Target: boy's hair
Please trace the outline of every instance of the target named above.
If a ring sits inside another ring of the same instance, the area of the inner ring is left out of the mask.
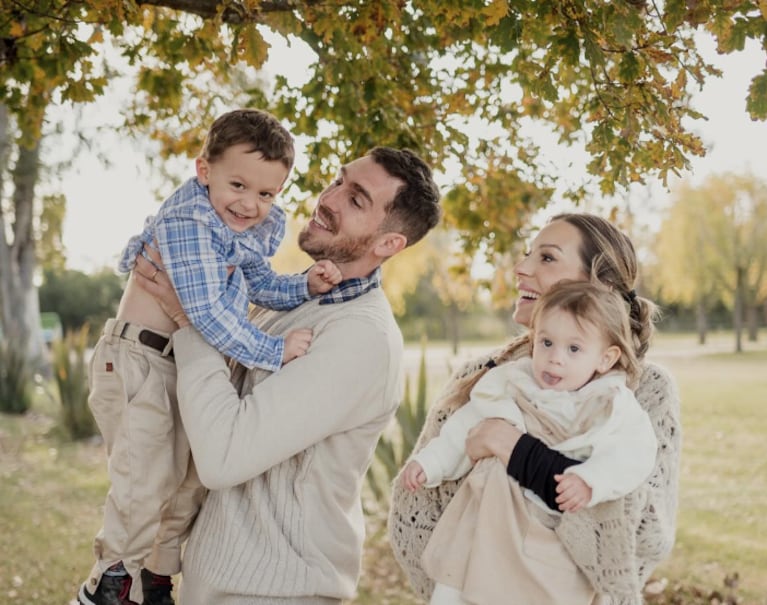
[[[617,346],[620,351],[620,357],[614,366],[623,370],[627,375],[627,383],[632,386],[638,381],[641,371],[640,364],[635,351],[629,319],[629,305],[617,291],[596,283],[564,280],[551,287],[535,304],[531,318],[531,332],[535,332],[538,323],[543,315],[554,310],[564,311],[573,317],[577,325],[582,327],[584,323],[592,324],[600,331],[610,346]],[[530,338],[531,350],[535,338]]]
[[[293,138],[274,116],[265,111],[254,109],[237,109],[219,116],[211,125],[199,156],[214,164],[231,146],[242,144],[250,145],[250,152],[260,152],[266,161],[280,161],[289,171],[292,167],[295,157]]]
[[[385,209],[387,215],[381,228],[382,231],[397,231],[407,238],[407,247],[417,242],[439,222],[441,215],[439,190],[433,179],[431,170],[425,162],[413,152],[407,149],[401,150],[385,147],[375,147],[367,153],[391,176],[401,179],[405,183],[398,190],[393,199]]]

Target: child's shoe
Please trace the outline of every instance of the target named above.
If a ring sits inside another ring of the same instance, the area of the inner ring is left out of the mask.
[[[174,605],[174,601],[171,595],[173,586],[171,577],[162,575],[155,574],[147,569],[142,569],[141,574],[143,597],[143,605]]]
[[[129,599],[129,595],[132,584],[132,578],[128,574],[117,576],[112,576],[103,574],[99,584],[93,593],[88,592],[87,583],[83,583],[78,594],[78,603],[81,605],[139,605]]]

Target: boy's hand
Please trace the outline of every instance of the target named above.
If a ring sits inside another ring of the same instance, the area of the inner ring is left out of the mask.
[[[574,512],[588,505],[592,497],[592,489],[585,481],[576,474],[572,473],[556,474],[554,477],[558,484],[556,490],[559,495],[555,498],[561,512]]]
[[[303,356],[307,351],[312,339],[312,329],[298,329],[289,332],[285,337],[283,357],[283,365],[298,357]]]
[[[417,461],[410,461],[402,472],[401,481],[404,487],[413,493],[426,482],[426,476],[422,466]]]
[[[342,280],[342,275],[340,270],[334,262],[324,259],[316,262],[308,271],[308,289],[311,296],[328,292],[330,290]]]

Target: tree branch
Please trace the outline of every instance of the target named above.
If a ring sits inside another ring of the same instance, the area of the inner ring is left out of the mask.
[[[290,12],[298,9],[305,4],[311,4],[315,2],[300,2],[296,0],[267,0],[260,3],[256,9],[247,9],[242,3],[236,2],[223,3],[219,0],[139,0],[137,4],[168,8],[197,15],[205,19],[212,19],[219,15],[220,6],[224,6],[221,18],[223,22],[236,25],[251,22],[258,23],[262,21],[261,15],[265,13]]]

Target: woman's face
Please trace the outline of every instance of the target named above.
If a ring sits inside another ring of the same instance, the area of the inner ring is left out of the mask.
[[[587,280],[588,276],[581,262],[579,251],[583,239],[578,229],[564,220],[557,220],[546,225],[533,240],[530,249],[515,267],[519,295],[515,308],[513,319],[521,325],[529,326],[533,307],[537,299],[553,285],[562,280]]]

